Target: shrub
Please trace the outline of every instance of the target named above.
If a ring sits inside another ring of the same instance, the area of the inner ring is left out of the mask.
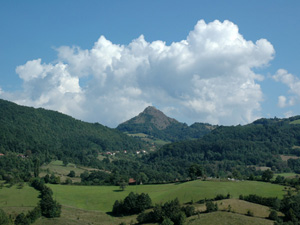
[[[273,220],[277,220],[278,218],[277,212],[275,210],[271,210],[270,215],[269,213],[268,219]]]
[[[71,177],[75,177],[75,171],[71,170],[67,176]]]
[[[253,217],[254,215],[254,213],[250,210],[248,210],[246,215],[249,216]]]
[[[0,210],[0,224],[6,225],[9,224],[9,219],[6,213],[1,209]]]
[[[173,225],[174,224],[169,218],[165,218],[161,224],[162,225]]]
[[[217,211],[218,210],[218,206],[216,202],[215,205],[212,201],[208,201],[207,203],[206,201],[206,212],[210,212]]]
[[[187,206],[183,207],[182,206],[182,211],[185,213],[186,217],[189,217],[195,214],[195,207],[190,205]]]
[[[28,219],[25,215],[24,213],[20,213],[22,214],[18,214],[14,222],[15,225],[30,225],[30,223]]]
[[[123,200],[119,200],[121,201],[116,200],[113,206],[112,213],[119,216],[122,215],[129,215],[136,214],[142,212],[146,209],[150,208],[152,204],[152,202],[148,194],[143,193],[139,195],[140,194],[135,194],[132,192]]]

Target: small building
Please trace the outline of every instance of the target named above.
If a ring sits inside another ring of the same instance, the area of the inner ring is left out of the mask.
[[[129,178],[128,184],[131,185],[136,184],[136,180],[133,178]]]

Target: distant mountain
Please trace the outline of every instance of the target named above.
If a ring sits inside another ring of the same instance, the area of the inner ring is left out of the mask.
[[[177,141],[182,140],[199,138],[210,132],[217,127],[206,123],[196,123],[190,126],[184,123],[181,123],[174,119],[166,116],[164,113],[154,107],[149,106],[142,112],[137,116],[119,125],[116,129],[123,132],[127,132],[131,134],[142,133],[167,141]]]
[[[69,158],[78,163],[86,164],[98,157],[98,153],[106,151],[122,151],[120,150],[135,151],[144,148],[144,143],[128,136],[114,129],[109,128],[97,123],[88,123],[77,120],[71,117],[55,111],[47,110],[41,108],[37,109],[30,107],[21,106],[11,102],[0,99],[0,153],[5,153],[12,152],[24,154],[28,152],[39,157],[41,162],[53,159]]]

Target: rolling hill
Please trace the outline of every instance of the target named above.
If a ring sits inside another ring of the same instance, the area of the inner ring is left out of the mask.
[[[58,159],[69,158],[78,163],[85,164],[97,157],[99,153],[106,151],[116,151],[127,150],[128,152],[138,150],[144,147],[143,143],[120,132],[114,129],[109,128],[97,123],[92,124],[77,120],[71,117],[55,111],[47,110],[41,108],[37,109],[30,107],[21,106],[5,100],[0,100],[0,153],[14,152],[20,154],[30,154],[38,156],[41,161],[51,161],[51,159]]]
[[[160,170],[176,173],[177,172],[181,174],[187,173],[187,169],[193,162],[202,165],[205,169],[208,176],[227,176],[226,172],[233,172],[246,175],[255,172],[255,168],[259,166],[266,166],[275,171],[287,171],[291,170],[300,172],[300,160],[290,158],[287,162],[282,160],[280,155],[293,155],[300,156],[299,145],[300,147],[300,127],[299,122],[300,116],[284,119],[261,119],[244,126],[220,126],[200,139],[173,143],[165,145],[159,150],[151,154],[144,157],[144,163],[160,168]]]

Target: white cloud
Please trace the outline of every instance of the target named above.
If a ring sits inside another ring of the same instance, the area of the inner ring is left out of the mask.
[[[258,116],[260,111],[260,104],[263,100],[261,86],[255,81],[264,79],[251,69],[267,65],[273,58],[275,52],[273,47],[266,39],[261,39],[255,42],[245,40],[238,30],[238,26],[229,21],[205,23],[202,19],[189,34],[185,40],[167,45],[162,41],[147,42],[142,35],[127,45],[120,45],[114,44],[102,36],[95,43],[92,49],[86,49],[64,46],[57,49],[58,53],[57,63],[42,64],[41,59],[32,60],[23,65],[17,67],[16,71],[25,84],[22,93],[11,93],[9,99],[27,105],[49,108],[63,112],[86,121],[96,121],[109,126],[114,126],[136,115],[148,105],[154,105],[160,109],[167,109],[169,115],[183,122],[191,122],[200,121],[224,124],[234,124],[250,122]]]
[[[278,99],[278,106],[281,108],[287,107],[285,106],[287,105],[286,100],[287,100],[285,96],[279,96]]]
[[[287,72],[287,71],[283,69],[279,69],[273,77],[274,80],[278,82],[280,82],[284,84],[289,88],[288,93],[289,91],[290,95],[288,98],[284,96],[279,96],[278,101],[278,106],[282,108],[284,107],[293,106],[300,102],[300,79],[296,76]]]

